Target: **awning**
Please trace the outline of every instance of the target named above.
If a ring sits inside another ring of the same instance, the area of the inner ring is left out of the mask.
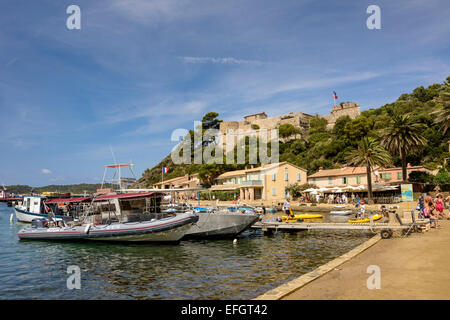
[[[82,202],[87,200],[91,198],[89,197],[78,197],[76,198],[66,198],[54,199],[46,200],[45,202],[46,204],[53,203],[65,203],[78,202]]]
[[[164,193],[158,192],[148,192],[144,193],[128,193],[118,194],[106,195],[100,196],[95,198],[94,201],[100,201],[114,199],[131,199],[135,198],[156,197],[164,197],[165,195]]]

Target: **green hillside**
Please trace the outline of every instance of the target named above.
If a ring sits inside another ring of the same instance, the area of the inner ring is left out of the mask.
[[[449,130],[445,132],[445,127],[449,121],[450,99],[449,86],[450,77],[447,77],[447,84],[443,83],[432,84],[426,88],[422,86],[415,89],[410,93],[404,93],[395,101],[386,105],[361,112],[360,116],[354,119],[347,116],[340,117],[336,122],[334,128],[327,130],[327,120],[317,116],[310,121],[310,129],[305,139],[289,139],[284,143],[280,142],[280,161],[288,161],[307,170],[310,175],[320,169],[336,168],[347,164],[346,156],[357,147],[363,137],[372,137],[380,141],[385,138],[386,128],[392,127],[394,118],[405,114],[414,127],[422,128],[419,132],[425,143],[422,147],[412,148],[406,153],[406,161],[412,165],[423,165],[431,169],[442,168],[440,174],[444,182],[449,176],[445,166],[446,158],[450,156],[448,142],[450,138]],[[164,176],[164,180],[190,173],[199,172],[206,185],[211,184],[218,175],[229,170],[242,169],[246,165],[232,165],[208,164],[198,165],[192,164],[174,165],[169,155],[153,168],[146,170],[138,182],[139,186],[148,187],[153,183],[161,181],[161,167],[168,167],[172,170]],[[218,128],[220,121],[217,113],[208,113],[203,120],[203,129],[212,127]],[[283,125],[280,129],[280,136],[287,137],[296,135],[296,129]],[[401,166],[402,162],[399,154],[391,151],[392,165]],[[205,148],[204,144],[195,148]],[[211,119],[216,119],[213,125]]]

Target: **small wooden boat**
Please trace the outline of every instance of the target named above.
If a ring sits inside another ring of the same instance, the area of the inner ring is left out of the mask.
[[[345,215],[349,215],[353,213],[353,211],[349,209],[347,210],[340,210],[330,211],[329,214],[332,215],[338,215],[342,216]]]
[[[53,199],[49,199],[45,197],[32,195],[34,196],[25,196],[21,205],[18,205],[14,207],[15,214],[18,221],[31,223],[33,219],[40,218],[48,218],[48,214],[52,212],[55,218],[60,219],[71,220],[75,214],[81,214],[82,207],[78,206],[91,200],[90,197],[85,197]],[[69,204],[73,207],[73,211],[69,210]]]

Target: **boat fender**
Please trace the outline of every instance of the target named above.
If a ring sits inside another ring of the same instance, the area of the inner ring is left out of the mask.
[[[234,239],[233,242],[234,245],[236,245],[238,241],[237,239]]]
[[[88,234],[91,226],[89,223],[85,228],[84,233],[87,234]]]

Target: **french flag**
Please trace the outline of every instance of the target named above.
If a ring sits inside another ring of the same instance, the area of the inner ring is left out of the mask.
[[[170,168],[164,167],[162,169],[162,173],[168,173],[169,169]]]
[[[333,99],[335,99],[335,101],[338,97],[335,91],[333,91]]]

